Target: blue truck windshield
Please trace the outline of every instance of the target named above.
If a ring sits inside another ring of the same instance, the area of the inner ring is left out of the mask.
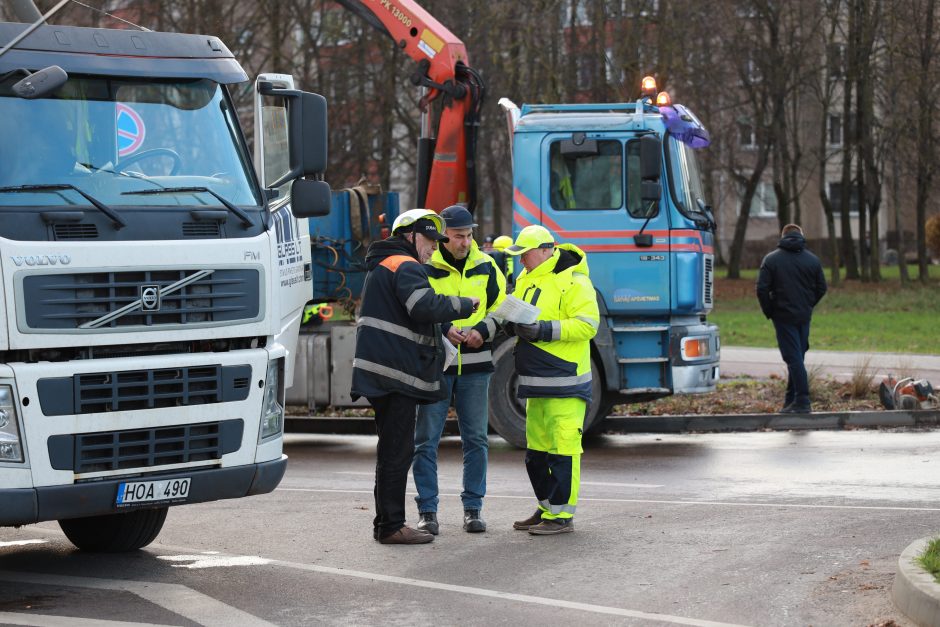
[[[209,193],[192,190],[208,189],[235,205],[259,207],[261,203],[250,172],[250,163],[237,130],[236,118],[221,86],[209,80],[166,81],[74,76],[50,98],[29,100],[14,96],[10,86],[23,76],[13,76],[0,84],[0,187],[45,186],[26,193],[0,191],[0,207],[89,205],[80,191],[109,207],[134,206],[219,206],[219,201]],[[190,191],[141,194],[134,192],[169,188]]]
[[[694,150],[685,144],[670,136],[668,143],[669,178],[673,197],[681,213],[694,220],[696,214],[702,214],[705,204],[702,180],[697,158]]]

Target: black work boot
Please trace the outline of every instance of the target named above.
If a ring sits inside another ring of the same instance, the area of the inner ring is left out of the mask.
[[[439,535],[439,525],[436,512],[420,512],[419,515],[420,519],[416,527],[419,531],[424,531],[433,535]]]
[[[528,518],[523,520],[513,522],[513,528],[519,530],[527,530],[534,526],[539,525],[542,521],[542,510],[538,508],[535,513]]]
[[[464,512],[464,520],[463,527],[465,531],[472,533],[485,532],[486,530],[486,522],[481,518],[480,510],[476,509],[466,509]]]
[[[564,519],[542,520],[540,524],[530,527],[527,531],[533,535],[553,535],[572,532],[574,531],[573,518],[566,518]]]

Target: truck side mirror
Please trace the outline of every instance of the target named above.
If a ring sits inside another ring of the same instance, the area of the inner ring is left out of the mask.
[[[652,135],[645,135],[640,138],[640,147],[641,177],[643,181],[657,181],[661,178],[662,156],[662,144],[659,138]]]
[[[326,99],[320,95],[292,89],[277,88],[271,82],[260,82],[258,92],[265,96],[283,97],[287,103],[289,171],[276,181],[266,186],[276,189],[288,181],[304,177],[310,177],[319,181],[327,167],[327,106]]]
[[[326,182],[312,179],[296,178],[291,185],[291,212],[299,218],[321,217],[330,214],[332,203],[332,195],[330,187]]]

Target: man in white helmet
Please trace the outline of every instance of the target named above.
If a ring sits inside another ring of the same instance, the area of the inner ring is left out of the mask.
[[[376,515],[373,522],[373,538],[384,544],[421,544],[433,541],[434,535],[405,526],[405,494],[408,474],[414,454],[414,439],[417,405],[441,401],[445,396],[441,381],[444,357],[440,323],[469,317],[479,304],[478,297],[438,296],[430,285],[424,265],[436,249],[439,241],[446,241],[443,220],[431,210],[413,208],[394,220],[392,237],[371,244],[366,257],[368,272],[365,278],[359,315],[351,394],[353,399],[365,396],[374,409],[378,437],[375,489]]]

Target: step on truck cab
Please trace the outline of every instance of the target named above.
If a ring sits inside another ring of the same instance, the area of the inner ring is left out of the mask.
[[[300,317],[311,290],[310,245],[305,217],[329,212],[329,189],[320,176],[326,167],[326,103],[322,97],[294,90],[289,76],[262,76],[254,83],[257,161],[253,165],[229,89],[249,79],[222,42],[210,36],[43,25],[18,42],[27,24],[0,23],[0,50],[16,42],[0,56],[0,464],[0,525],[9,527],[56,519],[72,542],[84,550],[132,550],[150,543],[161,529],[169,506],[269,493],[279,484],[287,466],[282,444],[286,382],[291,380]]]
[[[525,105],[520,109],[504,98],[500,103],[507,112],[512,135],[514,236],[527,225],[541,224],[554,234],[557,242],[571,242],[587,253],[591,279],[596,289],[602,325],[592,343],[593,398],[585,423],[585,431],[598,426],[614,404],[647,401],[673,394],[710,392],[719,378],[719,335],[717,326],[706,321],[713,304],[714,222],[712,209],[706,205],[695,150],[708,145],[708,134],[694,115],[681,105],[667,105],[666,94],[660,96],[662,106],[653,105],[654,85],[637,103]],[[525,406],[517,399],[511,339],[494,349],[496,369],[490,388],[490,421],[499,433],[516,444],[525,445]]]

